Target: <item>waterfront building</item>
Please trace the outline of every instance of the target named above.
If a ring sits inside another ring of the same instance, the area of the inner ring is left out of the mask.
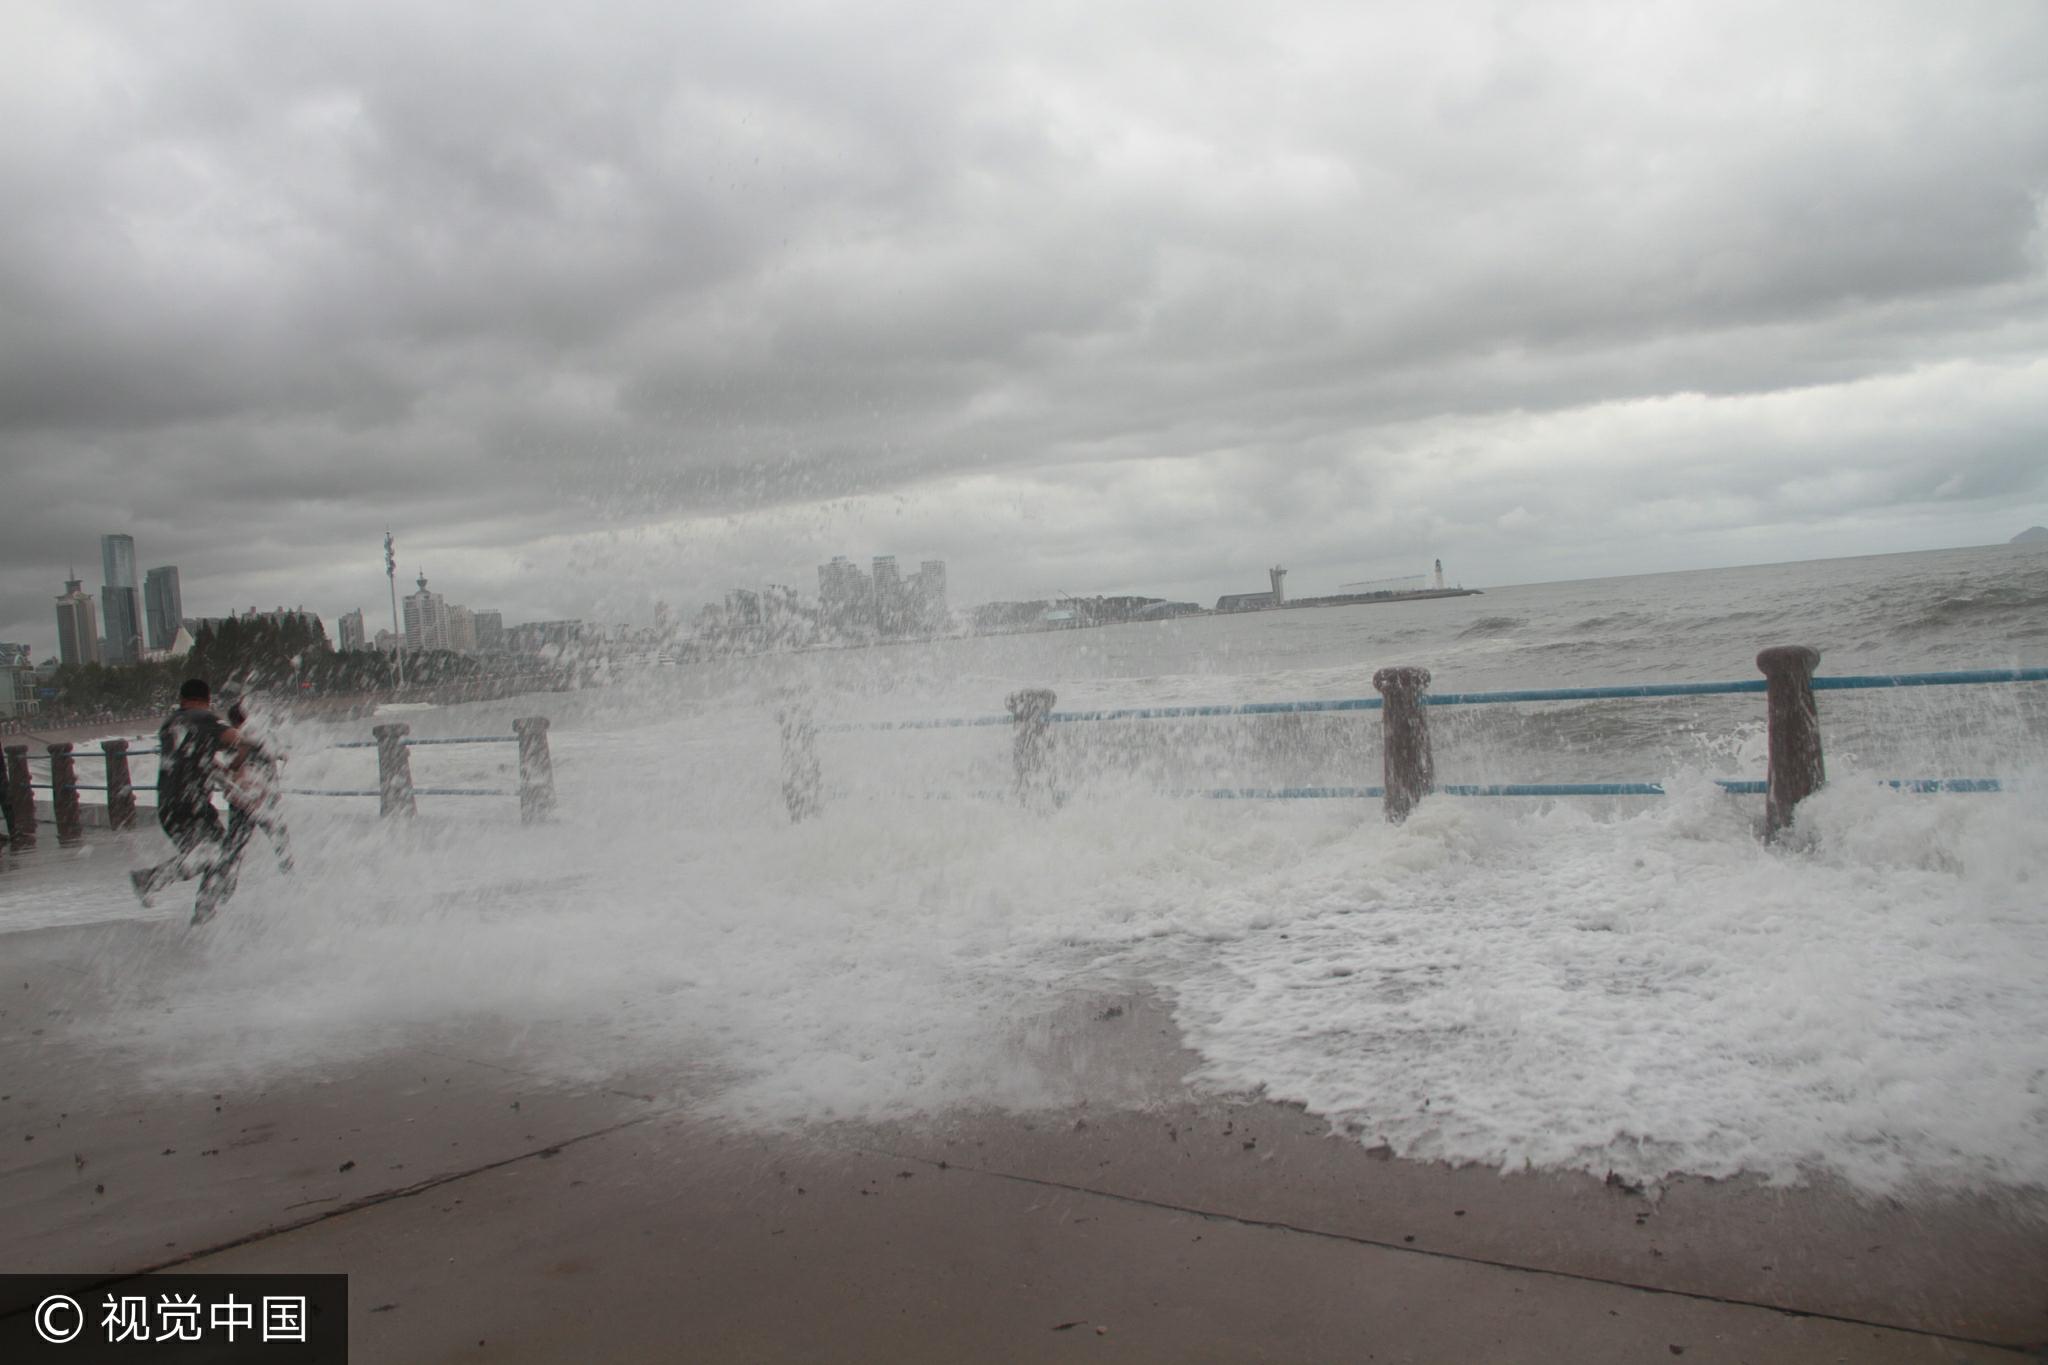
[[[525,623],[508,628],[506,633],[509,649],[519,653],[540,653],[552,648],[566,650],[582,641],[585,636],[585,624],[579,618]]]
[[[894,636],[902,634],[908,624],[908,599],[905,586],[894,555],[877,555],[872,561],[874,624],[879,635]]]
[[[182,625],[182,603],[179,571],[176,566],[163,566],[148,570],[144,582],[143,597],[146,613],[148,647],[155,652],[168,650]]]
[[[919,625],[926,632],[939,632],[946,628],[951,618],[947,601],[946,568],[944,561],[931,560],[922,562],[918,573],[914,576],[912,593]]]
[[[133,537],[125,534],[108,534],[102,536],[103,580],[106,585],[136,587],[135,562],[135,547]]]
[[[68,667],[101,662],[97,616],[93,598],[83,591],[80,578],[67,579],[66,593],[55,600],[61,662]]]
[[[247,621],[256,621],[280,627],[296,626],[312,634],[323,634],[323,626],[318,615],[303,608],[286,609],[280,606],[270,611],[260,611],[252,604],[248,611],[238,618]]]
[[[481,610],[473,613],[476,647],[479,652],[499,652],[505,648],[505,631],[502,612],[497,610]]]
[[[449,648],[458,653],[471,654],[477,652],[477,634],[475,626],[474,614],[469,608],[451,604],[447,608]]]
[[[0,642],[0,718],[17,718],[38,714],[40,707],[36,673],[32,664],[28,646]]]
[[[102,602],[106,652],[103,662],[132,664],[140,659],[142,632],[139,593],[136,577],[134,539],[126,534],[102,535],[103,572]]]
[[[841,555],[818,567],[821,622],[828,631],[844,636],[864,636],[872,627],[874,616],[874,596],[872,583],[860,567]]]
[[[730,627],[759,627],[763,622],[763,610],[761,593],[745,589],[733,589],[727,593],[724,610],[724,623]]]
[[[429,590],[423,570],[417,578],[417,592],[405,596],[403,613],[405,646],[410,651],[431,650],[445,651],[451,648],[446,607],[443,595]]]

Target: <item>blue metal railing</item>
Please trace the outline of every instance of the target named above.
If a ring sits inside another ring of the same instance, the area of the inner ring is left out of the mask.
[[[520,794],[515,790],[478,788],[431,787],[417,786],[410,789],[415,796],[516,796]],[[286,788],[284,794],[304,796],[349,797],[373,797],[383,795],[379,789],[332,789]]]
[[[1653,782],[1602,782],[1598,783],[1449,784],[1433,787],[1433,794],[1474,798],[1593,796],[1622,797],[1659,797],[1669,794],[1664,784]],[[1376,799],[1384,797],[1383,787],[1345,787],[1215,788],[1174,793],[1215,799]],[[1994,793],[2003,790],[2000,779],[1970,778],[1966,779],[1880,779],[1877,784],[1915,793]],[[1759,780],[1715,779],[1715,784],[1730,795],[1766,795],[1769,784]]]
[[[442,787],[416,786],[411,789],[416,795],[459,796],[515,796],[520,793],[512,789]],[[339,789],[283,788],[284,794],[310,796],[380,796],[380,789]],[[50,791],[105,791],[109,788],[103,783],[77,783],[56,787],[46,782],[32,782],[27,784],[31,789]]]
[[[1601,782],[1589,783],[1447,784],[1434,787],[1431,794],[1467,798],[1625,797],[1662,797],[1670,794],[1664,784],[1653,782]],[[1231,787],[1178,789],[1165,794],[1175,799],[1262,800],[1383,799],[1385,792],[1382,786],[1302,786],[1298,787]],[[2003,790],[2000,779],[1973,778],[1969,779],[1877,779],[1874,784],[1912,793],[1991,793]],[[1014,799],[1014,792],[994,789],[965,792],[926,791],[923,797],[938,800],[966,799],[1004,801]],[[1738,795],[1765,795],[1768,784],[1762,780],[1712,779],[1726,793]]]
[[[1424,694],[1423,701],[1431,707],[1512,703],[1632,699],[1765,693],[1764,678],[1715,682],[1657,683],[1586,687]],[[1046,719],[1057,724],[1123,720],[1181,719],[1378,710],[1384,705],[1380,697],[1338,699],[1133,707],[1051,712]],[[2048,667],[1815,677],[1810,684],[1817,691],[2048,681]],[[1009,715],[839,723],[817,727],[824,733],[1002,726],[1013,724]]]
[[[408,781],[392,789],[411,797],[437,797],[520,798],[522,823],[544,817],[555,808],[551,770],[546,758],[545,723],[541,720],[540,762],[532,767],[539,780],[530,780],[528,759],[522,747],[519,787],[415,786]],[[72,780],[61,784],[55,783],[54,755],[44,753],[23,756],[46,766],[39,770],[45,781],[28,780],[23,786],[55,796],[112,790],[106,783]],[[382,776],[378,787],[338,788],[290,787],[277,789],[283,794],[302,797],[389,798]],[[518,734],[414,739],[405,738],[404,745],[495,744],[524,745],[524,736]],[[410,799],[398,804],[386,799],[382,814],[412,813]],[[343,741],[329,747],[348,749],[377,748],[377,741]],[[69,838],[68,819],[37,821],[43,824],[57,824],[61,835]],[[161,760],[157,752],[143,748],[128,755]],[[83,763],[94,759],[90,752],[73,752],[72,760]]]
[[[409,791],[416,796],[498,797],[520,795],[519,790],[493,788],[412,786]],[[477,744],[518,744],[519,736],[490,736],[403,738],[404,747]],[[360,789],[285,788],[285,795],[332,797],[376,797],[384,794],[377,788]],[[379,740],[363,741],[340,741],[328,747],[335,749],[372,749],[378,747]]]
[[[405,737],[402,741],[403,747],[479,744],[518,744],[519,736],[484,736],[436,737],[422,738]],[[517,789],[413,786],[409,789],[414,796],[497,797],[521,795]],[[359,789],[286,788],[285,793],[291,795],[329,797],[375,797],[384,794],[377,788]],[[379,746],[379,740],[363,741],[340,741],[328,747],[336,749],[372,749]]]
[[[1716,682],[1648,683],[1605,686],[1424,694],[1422,700],[1427,707],[1766,694],[1767,680],[1759,678]],[[1056,723],[1242,717],[1309,713],[1383,710],[1382,697],[1108,708],[1049,712],[1044,720]],[[1823,677],[1809,681],[1815,691],[2048,682],[2048,666]],[[1658,782],[1583,783],[1440,784],[1433,789],[1439,795],[1470,797],[1662,797],[1668,790]],[[1225,787],[1176,791],[1173,796],[1236,800],[1384,799],[1385,789],[1377,786],[1301,786],[1297,787]],[[988,716],[835,723],[817,728],[830,733],[1006,726],[1017,723],[1015,716]],[[1878,780],[1893,789],[1919,793],[1995,793],[2005,789],[1998,778],[1895,778]],[[1769,783],[1760,780],[1716,779],[1717,786],[1730,794],[1768,795]]]
[[[405,747],[415,747],[429,745],[485,744],[500,743],[518,744],[518,736],[487,736],[432,738],[406,738],[402,741]],[[340,741],[328,747],[339,749],[378,748],[379,740],[364,741]]]

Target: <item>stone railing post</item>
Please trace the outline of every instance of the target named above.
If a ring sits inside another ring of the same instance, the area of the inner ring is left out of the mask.
[[[11,845],[17,849],[33,848],[36,843],[36,822],[33,792],[27,758],[29,747],[25,744],[4,745],[4,753],[8,774],[8,797],[12,819]]]
[[[1013,721],[1013,758],[1016,794],[1024,805],[1042,809],[1058,803],[1051,763],[1053,745],[1049,717],[1056,702],[1056,693],[1049,689],[1022,689],[1006,697],[1006,706]]]
[[[1819,651],[1807,646],[1776,646],[1760,651],[1755,663],[1766,679],[1768,726],[1768,785],[1764,834],[1768,841],[1793,823],[1796,804],[1821,787],[1825,779],[1821,738],[1811,680],[1821,658]]]
[[[1373,685],[1383,698],[1383,797],[1385,818],[1391,823],[1402,823],[1419,801],[1433,788],[1433,762],[1423,698],[1432,677],[1428,670],[1420,667],[1391,667],[1378,670],[1373,676]]]
[[[105,756],[106,794],[109,827],[115,831],[134,828],[137,809],[128,757],[128,741],[124,739],[101,740],[100,746]]]
[[[821,765],[817,754],[814,717],[810,705],[800,701],[792,701],[780,708],[777,713],[780,741],[782,791],[792,824],[818,814],[822,805]]]
[[[546,716],[515,719],[513,726],[518,739],[521,821],[529,824],[549,818],[555,809],[556,798],[548,736],[550,722]]]
[[[379,771],[380,817],[399,815],[411,817],[416,815],[416,802],[409,765],[409,753],[404,739],[410,732],[409,724],[393,723],[373,727],[373,734],[377,742]]]
[[[51,796],[59,846],[74,846],[83,841],[82,813],[73,744],[68,741],[47,745],[51,778]]]

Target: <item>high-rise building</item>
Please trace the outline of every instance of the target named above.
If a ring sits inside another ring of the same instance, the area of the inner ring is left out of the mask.
[[[102,588],[102,602],[105,618],[103,625],[107,650],[105,662],[131,664],[140,661],[143,645],[139,591],[135,588],[109,585]]]
[[[895,555],[881,555],[874,558],[875,612],[877,630],[884,636],[895,637],[918,633],[922,627],[918,602],[919,584],[918,576],[914,574],[906,578],[900,573]]]
[[[174,565],[148,569],[144,583],[143,596],[146,612],[148,648],[154,651],[168,650],[182,624],[182,604],[179,571]]]
[[[894,555],[876,555],[872,562],[875,627],[881,635],[896,635],[902,633],[908,615],[905,588]]]
[[[342,615],[337,622],[339,652],[347,652],[366,648],[367,640],[363,611],[359,608]]]
[[[763,610],[761,593],[746,589],[733,589],[727,593],[725,603],[725,624],[734,627],[749,627],[760,626],[763,622]]]
[[[474,614],[470,609],[457,605],[450,605],[446,608],[448,624],[449,648],[458,653],[471,654],[477,652],[477,637]]]
[[[844,556],[834,556],[830,562],[819,566],[819,594],[822,623],[827,630],[842,635],[865,635],[873,629],[874,601],[873,585],[863,571]]]
[[[476,648],[481,652],[498,652],[505,648],[505,631],[502,612],[495,610],[481,610],[474,613],[474,623],[476,635]]]
[[[123,534],[102,535],[103,570],[102,602],[108,663],[134,663],[140,659],[142,634],[139,593],[135,570],[135,549],[133,537]]]
[[[135,549],[133,537],[125,534],[102,535],[103,581],[107,586],[137,587],[135,568]]]
[[[950,618],[947,600],[946,565],[942,560],[922,561],[914,582],[913,595],[921,628],[929,633],[944,630]]]
[[[413,651],[450,649],[447,614],[443,594],[428,591],[426,578],[423,571],[417,579],[418,590],[404,599],[404,621],[406,648]]]
[[[80,578],[67,579],[67,592],[55,600],[61,662],[68,667],[101,661],[97,618],[93,598],[83,591]]]

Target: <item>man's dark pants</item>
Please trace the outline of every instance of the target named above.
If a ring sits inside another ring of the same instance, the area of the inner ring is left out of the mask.
[[[159,812],[160,826],[180,851],[179,856],[153,867],[147,875],[147,892],[151,894],[173,882],[197,876],[202,880],[195,904],[195,919],[206,919],[234,893],[238,878],[240,856],[248,840],[248,828],[224,829],[213,806],[195,808],[165,808]]]

